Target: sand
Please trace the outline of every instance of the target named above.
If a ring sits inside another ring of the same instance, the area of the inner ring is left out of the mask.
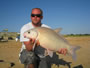
[[[74,46],[76,45],[81,46],[81,50],[80,48],[77,52],[77,60],[76,61],[72,60],[72,57],[70,56],[58,55],[60,56],[60,60],[61,58],[65,63],[58,66],[54,64],[53,63],[52,68],[70,68],[71,67],[72,68],[77,67],[81,68],[79,67],[83,68],[81,67],[86,68],[90,68],[90,36],[86,36],[88,37],[66,37],[66,38],[70,43],[71,44]],[[0,68],[24,68],[24,65],[20,63],[19,59],[19,55],[18,55],[20,51],[21,45],[22,44],[18,41],[17,43],[15,40],[10,40],[7,42],[0,42]],[[70,62],[72,63],[67,66],[67,63]]]

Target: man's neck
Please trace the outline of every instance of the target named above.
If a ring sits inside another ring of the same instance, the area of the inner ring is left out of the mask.
[[[40,23],[36,25],[32,23],[33,26],[36,27],[41,27],[42,24]]]

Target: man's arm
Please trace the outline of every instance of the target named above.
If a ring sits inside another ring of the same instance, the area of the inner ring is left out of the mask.
[[[33,45],[35,41],[34,39],[30,39],[29,41],[24,41],[25,46],[27,51],[32,51],[33,47]]]
[[[29,41],[25,41],[24,43],[27,51],[31,51],[33,48],[34,42],[35,44],[35,39],[30,39]],[[39,41],[37,41],[36,46],[40,45]]]
[[[32,51],[33,45],[30,41],[25,41],[24,43],[27,51]]]

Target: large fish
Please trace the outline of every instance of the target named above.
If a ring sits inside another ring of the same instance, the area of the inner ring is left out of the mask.
[[[64,37],[60,34],[59,35],[59,31],[62,29],[58,29],[54,30],[49,28],[43,27],[37,27],[32,29],[31,29],[25,32],[24,35],[27,39],[28,38],[36,39],[36,42],[38,39],[40,43],[40,47],[41,46],[47,50],[48,54],[48,55],[53,56],[53,51],[57,51],[56,52],[60,50],[62,48],[66,48],[67,50],[67,54],[71,55],[74,60],[76,59],[76,55],[75,51],[81,47],[77,46],[71,46]]]

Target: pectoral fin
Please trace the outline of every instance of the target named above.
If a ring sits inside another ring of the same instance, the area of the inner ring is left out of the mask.
[[[47,50],[45,52],[45,56],[48,55],[51,57],[53,57],[53,51]]]

